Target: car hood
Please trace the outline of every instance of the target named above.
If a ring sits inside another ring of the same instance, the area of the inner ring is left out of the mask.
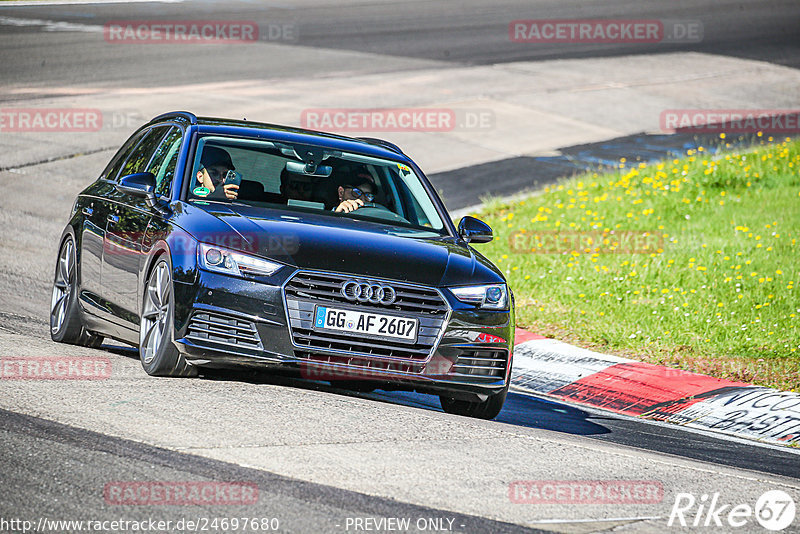
[[[198,241],[216,244],[274,260],[297,268],[356,274],[369,277],[406,281],[431,286],[461,285],[505,282],[499,271],[488,259],[450,237],[412,237],[397,228],[358,219],[292,212],[220,203],[210,203],[202,208],[186,205],[185,215],[191,214],[192,228],[186,228]]]

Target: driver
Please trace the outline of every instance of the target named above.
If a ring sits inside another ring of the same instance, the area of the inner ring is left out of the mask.
[[[237,199],[239,186],[234,184],[227,184],[217,190],[218,187],[223,184],[228,171],[235,169],[230,156],[228,152],[224,149],[212,146],[205,146],[201,158],[201,167],[196,176],[201,186],[194,190],[194,195],[212,198],[226,198],[232,200]]]
[[[348,213],[356,210],[362,207],[367,203],[373,203],[375,196],[375,184],[371,175],[366,171],[359,171],[348,184],[339,186],[338,191],[339,203],[334,211],[339,212]]]

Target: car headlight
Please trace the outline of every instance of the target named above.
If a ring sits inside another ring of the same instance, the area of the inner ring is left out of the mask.
[[[493,284],[486,285],[459,287],[450,288],[450,290],[459,301],[475,305],[485,309],[494,309],[498,310],[507,309],[508,305],[508,292],[506,284]]]
[[[233,251],[213,245],[200,243],[198,249],[199,266],[210,271],[239,276],[247,275],[262,276],[268,276],[273,274],[284,265],[278,263]]]

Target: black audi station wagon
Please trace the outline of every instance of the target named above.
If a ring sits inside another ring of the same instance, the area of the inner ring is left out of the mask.
[[[395,145],[378,139],[356,138],[246,121],[196,117],[186,111],[160,115],[132,134],[95,181],[79,194],[60,242],[52,296],[50,321],[53,340],[95,347],[106,337],[137,346],[144,371],[155,376],[194,376],[204,368],[250,367],[270,372],[286,371],[356,389],[412,390],[439,396],[445,412],[489,419],[499,414],[509,389],[514,331],[513,297],[501,272],[471,245],[492,240],[492,229],[473,217],[463,217],[456,229],[436,192],[417,165]]]

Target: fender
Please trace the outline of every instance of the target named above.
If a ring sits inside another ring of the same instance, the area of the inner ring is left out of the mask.
[[[187,232],[168,221],[153,218],[148,225],[142,244],[143,255],[144,259],[140,267],[139,278],[140,282],[137,291],[138,308],[140,311],[143,305],[145,283],[153,269],[158,259],[164,255],[168,255],[168,260],[171,267],[173,283],[192,285],[198,276],[196,256],[197,252],[197,241]],[[175,327],[179,330],[185,319],[176,309],[175,318]]]
[[[75,208],[79,205],[80,199],[78,199],[75,204],[69,221],[62,232],[58,241],[56,255],[58,255],[62,245],[67,237],[72,237],[75,246],[76,266],[75,264],[78,300],[80,304],[80,295],[82,286],[81,259],[82,250],[81,245],[81,232],[75,229],[80,224],[81,218]],[[81,304],[79,307],[80,312],[83,313],[83,307]]]

